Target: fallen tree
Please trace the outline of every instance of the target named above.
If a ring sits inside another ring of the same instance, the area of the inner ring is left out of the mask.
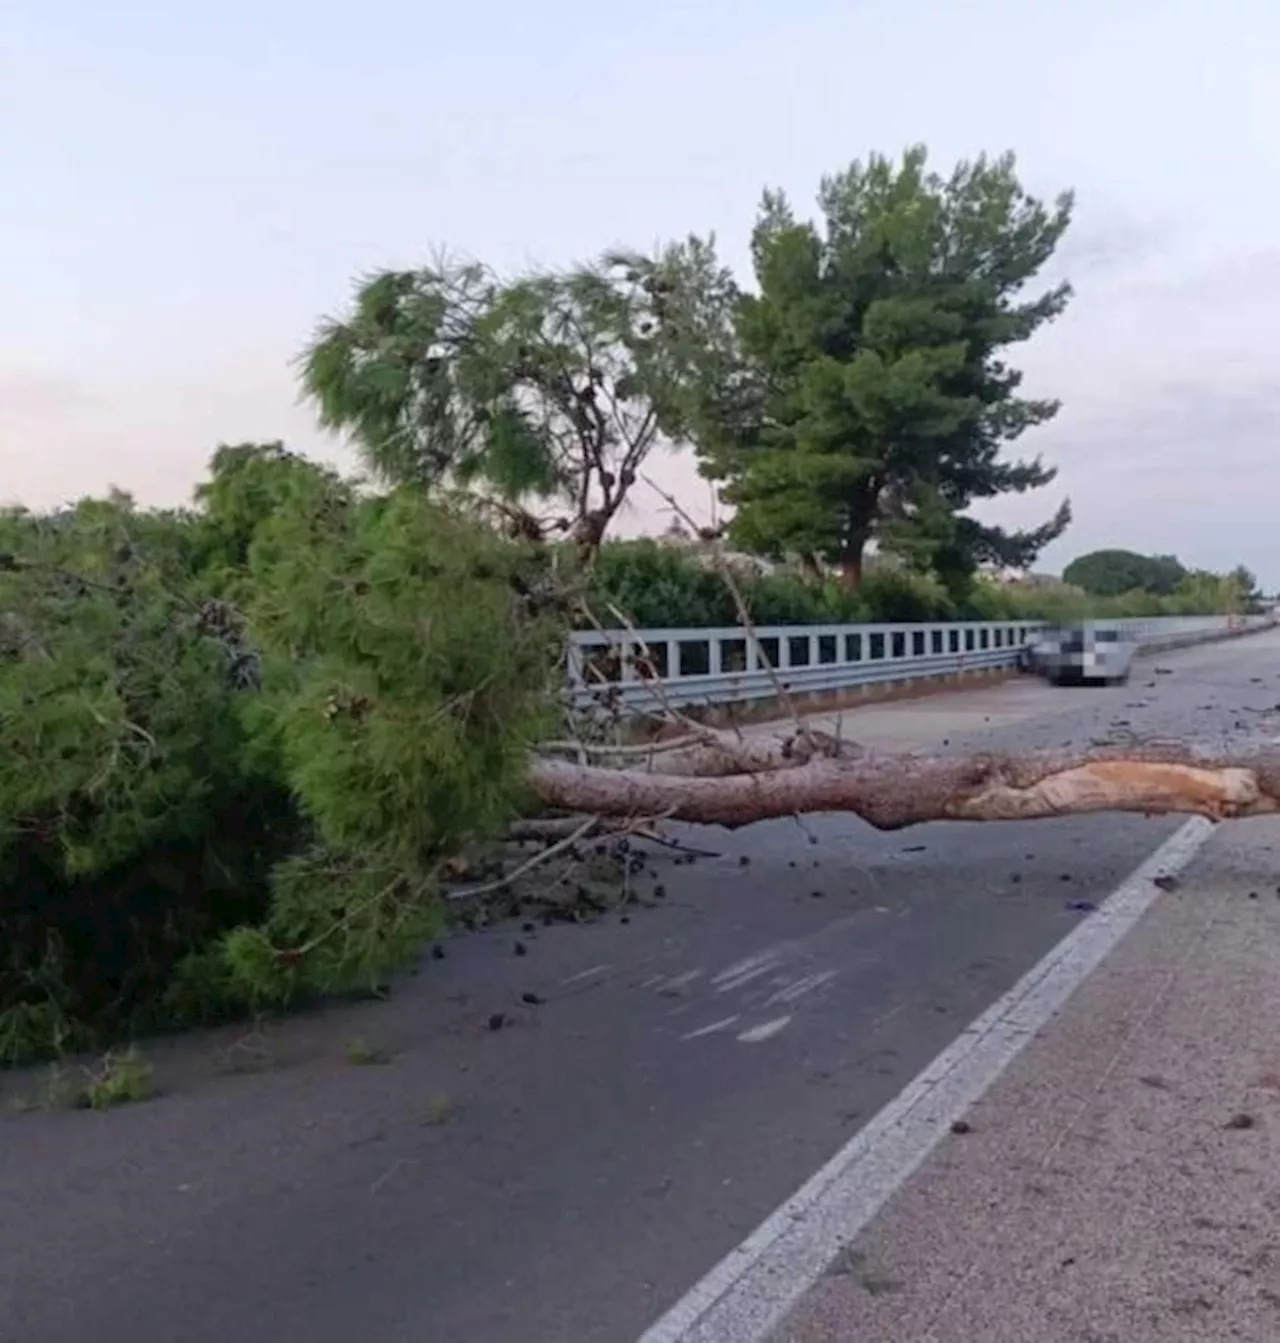
[[[805,723],[743,734],[708,729],[666,702],[656,677],[650,713],[663,730],[644,745],[605,713],[569,714],[561,691],[565,629],[584,607],[579,573],[546,545],[515,543],[409,487],[374,496],[270,445],[220,451],[195,513],[150,513],[117,496],[48,516],[0,511],[0,945],[0,1066],[153,1030],[273,1011],[326,994],[380,991],[454,919],[520,909],[523,917],[586,917],[627,903],[650,845],[693,851],[664,821],[736,826],[812,812],[849,812],[884,830],[937,820],[1003,820],[1103,811],[1194,812],[1218,819],[1280,811],[1280,753],[1200,755],[1187,745],[1144,742],[1028,757],[878,754]],[[749,638],[750,613],[727,568],[723,575]]]
[[[1220,820],[1280,813],[1280,751],[1205,752],[1184,744],[1140,744],[1019,755],[874,754],[799,727],[790,736],[740,741],[724,733],[710,733],[696,746],[619,768],[551,758],[533,759],[528,782],[542,803],[551,808],[606,817],[658,818],[736,828],[768,819],[822,812],[851,812],[882,831],[933,821],[1006,821],[1103,812],[1196,814]],[[700,759],[708,766],[704,773],[693,768]]]

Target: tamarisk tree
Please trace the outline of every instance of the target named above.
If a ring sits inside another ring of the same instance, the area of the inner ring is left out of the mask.
[[[608,255],[597,264],[503,280],[483,265],[443,260],[431,267],[378,273],[361,284],[346,315],[326,321],[303,357],[303,383],[327,427],[351,434],[367,467],[384,483],[419,486],[502,518],[511,534],[539,540],[565,536],[590,560],[625,503],[646,460],[657,447],[684,437],[689,419],[691,384],[707,341],[706,303],[726,294],[731,284],[709,249],[695,242],[651,257]]]

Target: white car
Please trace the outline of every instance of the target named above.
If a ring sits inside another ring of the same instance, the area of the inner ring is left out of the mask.
[[[1115,685],[1127,682],[1137,647],[1121,628],[1108,622],[1087,621],[1059,629],[1039,632],[1035,640],[1020,652],[1019,665],[1042,674],[1054,685],[1091,683]],[[1026,653],[1025,664],[1021,653]]]

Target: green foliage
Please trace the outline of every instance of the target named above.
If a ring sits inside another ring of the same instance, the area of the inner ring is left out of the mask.
[[[290,784],[325,845],[377,854],[388,867],[410,868],[502,823],[516,804],[526,745],[545,723],[558,624],[536,619],[516,594],[517,580],[537,563],[534,557],[495,538],[409,489],[361,502],[345,484],[326,482],[305,506],[276,514],[261,527],[250,556],[247,617],[268,653],[276,653],[266,697]]]
[[[1130,614],[1141,615],[1222,613],[1239,614],[1257,611],[1260,598],[1254,574],[1242,564],[1224,576],[1201,570],[1189,570],[1173,555],[1148,556],[1122,549],[1103,549],[1076,558],[1064,570],[1063,579],[1095,599],[1119,600]]]
[[[602,547],[592,574],[587,598],[589,606],[603,624],[616,626],[615,607],[637,628],[717,627],[735,624],[737,617],[732,595],[722,578],[709,567],[696,564],[678,549],[648,539],[624,542],[610,542]]]
[[[636,628],[703,628],[732,626],[741,623],[734,598],[718,568],[682,549],[649,540],[606,543],[592,574],[587,596],[589,608],[604,625],[617,625],[616,609]],[[944,619],[956,618],[956,609],[940,583],[933,576],[872,567],[859,591],[853,594],[832,578],[816,581],[786,569],[764,575],[743,569],[735,572],[735,582],[755,622],[762,625]]]
[[[120,1052],[108,1052],[95,1067],[84,1069],[84,1083],[78,1102],[84,1109],[103,1110],[147,1100],[153,1095],[153,1067],[134,1046]]]
[[[211,586],[233,582],[247,564],[250,548],[259,527],[276,512],[288,506],[292,492],[317,476],[321,469],[287,450],[282,443],[221,445],[211,460],[209,478],[197,486],[194,497],[199,511],[198,525],[193,529],[194,545],[193,566]]]
[[[292,813],[276,781],[246,775],[241,766],[245,738],[237,710],[239,664],[225,642],[212,633],[187,588],[193,524],[180,514],[141,514],[121,495],[43,518],[15,511],[0,517],[0,603],[4,624],[0,709],[0,931],[5,970],[0,979],[0,1061],[13,1060],[38,1043],[51,1049],[78,1047],[90,1020],[116,1028],[153,1001],[181,956],[228,924],[254,915],[266,899],[263,865],[287,838]]]
[[[561,273],[529,275],[505,282],[480,265],[448,263],[411,271],[378,273],[362,283],[346,316],[326,321],[303,358],[304,384],[326,425],[353,434],[368,467],[384,482],[440,490],[464,489],[494,504],[524,535],[569,532],[592,556],[660,437],[679,437],[686,427],[690,381],[705,347],[701,310],[685,301],[685,291],[713,296],[729,282],[709,254],[694,244],[649,259],[623,254]],[[529,509],[550,505],[553,516],[536,518]]]
[[[322,992],[377,985],[439,928],[436,873],[442,860],[500,828],[522,802],[525,748],[543,729],[560,638],[560,615],[537,597],[547,562],[407,489],[367,498],[331,473],[269,445],[221,450],[195,513],[144,513],[119,496],[47,518],[12,511],[0,517],[0,946],[0,1063],[84,1046],[129,1030],[273,1008]]]
[[[1168,598],[1137,589],[1098,599],[1067,583],[1003,584],[981,577],[968,581],[960,601],[935,574],[872,563],[855,594],[830,578],[817,582],[785,569],[763,576],[739,571],[735,580],[757,625],[974,620],[1042,620],[1061,623],[1093,616],[1110,618],[1222,613],[1241,609],[1240,575],[1192,575]],[[606,544],[592,579],[589,603],[603,624],[618,624],[610,609],[617,608],[636,628],[723,628],[739,623],[736,608],[721,575],[702,558],[679,548],[644,540]]]
[[[1010,535],[961,515],[975,500],[1046,486],[1056,474],[1038,460],[1009,463],[998,460],[1005,444],[1056,414],[1057,402],[1019,398],[1020,375],[1001,356],[1063,310],[1071,293],[1064,283],[1028,299],[1022,292],[1050,259],[1071,218],[1069,195],[1049,208],[1022,191],[1011,156],[960,164],[946,180],[926,170],[925,150],[917,146],[896,165],[879,155],[821,183],[822,229],[798,221],[781,193],[766,192],[752,241],[757,294],[741,296],[731,317],[739,359],[706,389],[697,435],[702,468],[737,509],[730,532],[738,547],[771,556],[814,556],[842,567],[849,586],[857,585],[867,544],[883,531],[928,567],[937,558],[966,580],[983,560],[1023,564],[1069,525],[1067,505],[1041,529]],[[949,585],[955,598],[965,585],[958,577]]]
[[[1064,581],[1080,588],[1092,596],[1111,597],[1134,591],[1143,591],[1162,597],[1171,596],[1187,576],[1187,571],[1174,555],[1149,556],[1122,549],[1103,549],[1080,556],[1067,565],[1063,573]]]
[[[1259,610],[1262,597],[1255,574],[1246,566],[1240,564],[1228,574],[1226,578],[1242,612],[1254,613]]]

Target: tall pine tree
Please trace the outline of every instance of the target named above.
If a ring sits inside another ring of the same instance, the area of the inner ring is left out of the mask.
[[[902,548],[961,583],[980,561],[1024,564],[1069,525],[1069,504],[1033,531],[1008,533],[963,515],[975,500],[1047,486],[1057,473],[1039,460],[1004,462],[1001,449],[1029,428],[1050,420],[1059,403],[1019,397],[1020,373],[1005,362],[1002,353],[1063,312],[1072,291],[1064,282],[1028,298],[1024,292],[1052,255],[1071,218],[1072,198],[1064,193],[1049,207],[1022,190],[1011,155],[962,163],[945,179],[927,170],[925,148],[916,146],[896,164],[877,155],[821,182],[822,227],[798,221],[783,194],[767,191],[752,239],[757,293],[741,295],[733,317],[741,362],[708,393],[697,438],[701,468],[736,511],[730,530],[737,545],[773,556],[788,554],[838,567],[848,587],[858,586],[868,545],[874,538]]]

